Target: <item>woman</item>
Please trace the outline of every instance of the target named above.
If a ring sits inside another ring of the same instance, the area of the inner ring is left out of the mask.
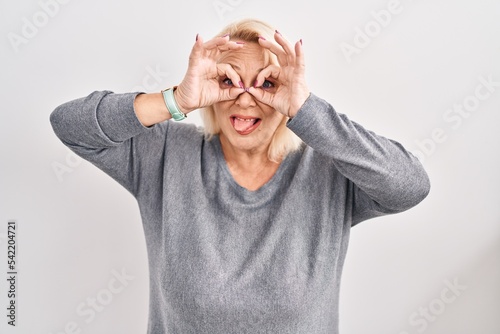
[[[304,58],[301,40],[293,45],[267,24],[256,20],[244,20],[226,27],[219,36],[207,42],[198,37],[192,50],[186,75],[178,87],[155,94],[95,92],[88,96],[62,105],[51,114],[51,121],[55,132],[66,145],[113,177],[135,196],[139,205],[147,244],[150,274],[150,304],[148,333],[337,333],[339,285],[351,227],[366,219],[407,210],[425,198],[429,190],[429,180],[420,163],[398,143],[374,134],[335,111],[327,102],[310,93],[304,79]],[[193,125],[173,121],[198,108],[204,108],[205,134]]]

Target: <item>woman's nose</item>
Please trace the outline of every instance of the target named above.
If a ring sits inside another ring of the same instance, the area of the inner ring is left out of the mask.
[[[254,97],[248,92],[248,89],[246,89],[245,92],[241,93],[238,97],[236,101],[236,104],[243,108],[253,107],[257,105],[256,104]]]

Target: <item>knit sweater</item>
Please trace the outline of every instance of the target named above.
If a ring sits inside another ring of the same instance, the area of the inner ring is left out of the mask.
[[[133,105],[136,93],[119,94],[103,91],[60,105],[51,115],[51,123],[56,134],[70,149],[108,174],[129,191],[138,200],[148,253],[150,284],[148,334],[228,334],[233,333],[338,334],[339,287],[351,227],[364,220],[409,209],[425,198],[430,188],[429,179],[421,164],[400,144],[367,130],[344,115],[336,112],[329,103],[312,94],[287,126],[304,141],[303,147],[285,158],[272,178],[256,191],[247,190],[235,182],[225,161],[218,135],[208,140],[200,127],[180,122],[166,121],[147,128],[137,120]]]

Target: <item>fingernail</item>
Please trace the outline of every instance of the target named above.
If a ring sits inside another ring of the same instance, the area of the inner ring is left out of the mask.
[[[258,80],[255,80],[253,87],[256,88],[257,88],[258,82]]]
[[[275,30],[276,33],[280,35],[283,35],[277,30]]]
[[[228,37],[230,34],[229,33],[224,35],[223,34],[222,38]]]
[[[245,88],[245,92],[249,93],[247,92],[249,92],[249,88]]]
[[[245,42],[238,41],[237,43],[236,41],[236,44],[240,44],[241,45],[245,44]]]
[[[263,38],[265,37],[259,36],[259,39],[261,39],[265,41],[267,39]]]
[[[300,39],[300,44],[303,45],[303,41],[304,40]]]
[[[243,83],[241,80],[239,83],[240,88],[244,89],[245,88]]]
[[[199,34],[197,34],[196,36],[196,40],[197,42],[199,38]]]

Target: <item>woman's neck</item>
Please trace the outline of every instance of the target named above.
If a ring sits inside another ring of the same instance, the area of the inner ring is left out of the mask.
[[[257,190],[269,181],[275,174],[280,164],[276,162],[271,161],[268,156],[268,147],[260,147],[255,150],[241,150],[231,145],[225,138],[221,137],[221,146],[226,163],[235,181],[241,186],[251,191]]]

